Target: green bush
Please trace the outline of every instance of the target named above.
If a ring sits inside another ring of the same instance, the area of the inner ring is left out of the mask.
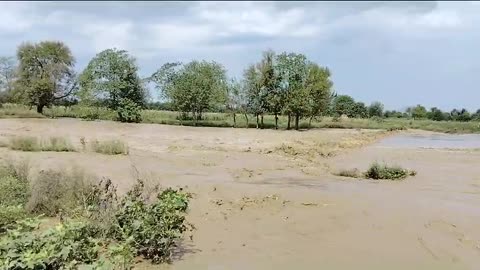
[[[389,166],[385,164],[380,164],[375,162],[375,163],[371,165],[369,169],[365,172],[365,176],[366,178],[375,179],[388,179],[392,180],[403,179],[410,175],[412,176],[416,174],[416,172],[407,170],[397,166],[393,167]]]
[[[0,206],[0,234],[4,233],[8,230],[17,228],[16,227],[16,222],[19,220],[26,218],[28,215],[26,211],[22,205],[9,206],[1,205]]]
[[[118,116],[118,120],[122,122],[133,122],[137,123],[141,121],[141,112],[142,110],[140,106],[131,100],[129,99],[122,99],[119,103],[119,105],[116,111],[117,111]]]
[[[98,153],[112,155],[116,155],[120,154],[127,155],[129,152],[128,145],[123,142],[119,140],[112,140],[100,142],[100,141],[95,140],[91,142],[91,146],[93,151]]]

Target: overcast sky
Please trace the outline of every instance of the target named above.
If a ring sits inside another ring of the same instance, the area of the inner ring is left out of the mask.
[[[229,71],[229,76],[240,76],[246,66],[259,60],[263,51],[270,48],[278,52],[285,51],[303,53],[312,60],[331,69],[333,76],[335,92],[352,95],[356,99],[368,103],[379,100],[389,109],[401,109],[418,103],[450,110],[455,107],[463,107],[473,110],[480,108],[480,2],[123,2],[0,2],[0,56],[15,55],[17,45],[25,41],[62,40],[72,49],[77,61],[77,70],[82,70],[93,56],[102,50],[114,47],[127,50],[136,57],[142,75],[149,75],[164,63],[170,61],[188,61],[194,59],[214,60],[223,64]]]

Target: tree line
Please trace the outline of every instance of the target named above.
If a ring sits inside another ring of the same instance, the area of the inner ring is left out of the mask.
[[[69,104],[78,102],[91,106],[105,106],[117,112],[119,122],[141,122],[141,110],[147,108],[157,108],[178,111],[181,119],[202,120],[205,112],[218,111],[231,113],[235,127],[237,117],[244,117],[248,127],[249,117],[253,115],[257,128],[263,128],[263,117],[268,114],[275,116],[275,127],[278,128],[279,115],[284,115],[288,118],[287,128],[299,128],[300,119],[308,119],[310,123],[315,118],[325,116],[345,116],[358,118],[379,117],[404,117],[420,119],[467,121],[479,118],[480,110],[473,115],[464,109],[447,113],[433,107],[429,112],[421,105],[409,108],[405,112],[385,111],[382,103],[374,102],[368,106],[346,95],[337,95],[333,90],[333,83],[329,69],[310,60],[303,54],[287,52],[277,53],[271,50],[265,51],[259,61],[248,66],[245,70],[241,78],[228,78],[226,69],[221,64],[214,61],[193,61],[186,63],[175,62],[164,64],[150,76],[139,78],[137,61],[126,50],[107,49],[95,55],[80,74],[75,73],[75,58],[67,45],[59,41],[44,41],[36,43],[23,43],[18,46],[16,57],[0,57],[0,101],[6,101],[25,104],[36,108],[38,113],[43,113],[43,108],[58,104]],[[153,83],[158,93],[166,102],[156,104],[149,102],[148,83]]]

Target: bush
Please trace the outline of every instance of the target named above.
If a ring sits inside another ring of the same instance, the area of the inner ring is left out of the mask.
[[[116,111],[117,111],[118,116],[118,120],[122,122],[133,122],[137,123],[141,121],[141,112],[142,110],[140,106],[131,100],[129,99],[122,99],[119,103],[119,105]]]
[[[103,154],[114,155],[122,154],[127,155],[129,152],[127,144],[119,140],[112,140],[100,142],[96,140],[91,143],[92,150],[95,152]]]
[[[185,213],[188,207],[188,194],[183,193],[172,189],[167,189],[159,193],[153,203],[148,202],[150,198],[144,196],[146,193],[144,182],[139,180],[132,190],[128,192],[121,202],[116,217],[115,232],[117,239],[133,238],[137,254],[151,260],[155,263],[165,262],[170,260],[172,253],[172,248],[176,246],[176,241],[187,228],[185,224]]]
[[[47,140],[40,140],[34,137],[26,136],[21,137],[15,137],[11,138],[8,147],[13,150],[28,151],[45,151],[68,152],[72,152],[76,151],[69,141],[64,138],[58,137],[51,137]]]
[[[407,170],[400,167],[391,167],[385,164],[381,165],[377,163],[373,163],[370,167],[365,173],[365,177],[367,178],[374,179],[388,179],[392,180],[403,179],[410,175],[412,176],[416,174],[416,172]]]

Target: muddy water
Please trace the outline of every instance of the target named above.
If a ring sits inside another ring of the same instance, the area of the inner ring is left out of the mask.
[[[433,148],[438,149],[438,148],[461,149],[473,149],[480,148],[480,134],[464,134],[460,135],[456,134],[403,134],[399,135],[393,136],[383,139],[374,146],[381,147],[404,148]]]

